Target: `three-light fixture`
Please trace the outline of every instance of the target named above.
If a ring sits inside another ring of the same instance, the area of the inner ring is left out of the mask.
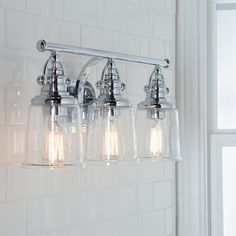
[[[97,164],[102,163],[110,164],[123,161],[127,163],[136,160],[159,160],[168,159],[176,161],[180,160],[178,114],[174,105],[167,100],[168,89],[165,84],[164,78],[161,72],[161,67],[168,67],[169,63],[168,59],[158,59],[84,48],[51,43],[41,40],[36,44],[39,51],[50,51],[50,55],[44,66],[43,75],[38,77],[38,83],[42,86],[40,95],[33,98],[29,109],[25,165],[36,166],[45,166],[53,168],[91,163]],[[130,101],[122,96],[125,86],[120,77],[115,61],[116,60],[153,65],[154,69],[145,88],[146,100],[138,104],[136,119],[134,109]],[[94,56],[82,69],[78,79],[73,80],[67,77],[59,54],[60,52]],[[96,87],[99,92],[97,96],[93,87],[87,80],[93,65],[99,63],[102,59],[106,59],[106,64],[103,70],[100,80],[96,83]]]

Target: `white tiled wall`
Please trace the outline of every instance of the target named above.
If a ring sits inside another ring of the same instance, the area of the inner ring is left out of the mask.
[[[47,55],[36,51],[35,44],[38,39],[45,39],[56,42],[154,57],[168,57],[171,61],[171,67],[164,72],[167,83],[171,90],[170,98],[174,101],[175,93],[175,0],[0,0],[0,236],[135,236],[174,236],[174,199],[172,165],[168,163],[144,163],[139,165],[103,167],[91,167],[80,170],[74,169],[55,171],[40,169],[23,169],[16,163],[21,163],[24,158],[25,135],[27,118],[27,108],[31,98],[40,90],[36,84],[36,78],[42,71],[42,67]],[[127,85],[126,95],[132,100],[135,106],[144,97],[143,88],[147,81],[152,68],[147,66],[118,62],[118,66],[123,80]],[[81,67],[88,58],[64,55],[64,63],[69,76],[76,77]],[[96,81],[101,71],[102,65],[94,69],[92,81]]]

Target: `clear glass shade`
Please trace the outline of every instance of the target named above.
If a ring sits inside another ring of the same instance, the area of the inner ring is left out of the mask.
[[[105,163],[109,164],[113,162],[120,161],[128,161],[135,160],[137,152],[136,149],[136,142],[135,127],[134,114],[133,109],[129,107],[115,108],[110,107],[108,108],[89,108],[89,122],[87,138],[86,149],[86,161],[93,161],[93,163]]]
[[[142,159],[146,159],[161,160],[165,159],[176,160],[181,160],[180,152],[179,135],[179,129],[178,114],[177,110],[170,110],[160,111],[151,108],[149,109],[139,109],[137,112],[136,124],[137,130],[137,137],[138,157]],[[161,114],[156,116],[152,114]]]
[[[81,135],[79,127],[79,113],[78,106],[74,105],[70,106],[66,105],[48,105],[31,105],[29,109],[28,124],[27,132],[26,155],[25,165],[37,166],[60,167],[79,164],[82,160],[81,145]]]

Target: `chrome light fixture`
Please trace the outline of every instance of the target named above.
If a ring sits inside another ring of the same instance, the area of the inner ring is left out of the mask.
[[[128,99],[122,97],[122,93],[125,89],[125,85],[121,80],[116,66],[114,60],[108,58],[107,64],[103,70],[101,80],[96,83],[96,86],[99,91],[98,97],[92,101],[88,109],[89,119],[88,133],[86,146],[86,160],[95,163],[105,163],[109,165],[114,162],[121,161],[130,161],[136,159],[136,140],[134,115],[134,111],[130,102]]]
[[[69,79],[65,76],[64,69],[57,52],[52,51],[50,56],[46,63],[45,63],[43,76],[38,77],[38,83],[42,86],[41,90],[41,94],[32,99],[29,110],[27,131],[26,154],[26,159],[24,165],[31,166],[46,166],[52,168],[75,165],[80,163],[82,159],[80,147],[80,143],[81,137],[79,121],[80,117],[78,103],[77,99],[68,93],[68,88],[70,84]]]
[[[180,155],[179,138],[179,133],[178,112],[176,109],[174,104],[170,103],[167,99],[167,94],[169,93],[169,89],[166,87],[164,78],[161,72],[161,67],[157,65],[153,71],[150,77],[148,85],[145,86],[144,90],[146,94],[146,100],[138,104],[137,117],[136,121],[137,123],[137,135],[138,157],[142,159],[160,160],[167,159],[174,160],[176,161],[181,159]]]
[[[47,166],[52,168],[68,166],[84,163],[104,163],[109,164],[120,161],[130,162],[137,159],[137,150],[139,158],[149,160],[160,160],[165,159],[180,160],[178,114],[174,105],[167,101],[168,90],[161,72],[161,67],[168,67],[169,63],[168,59],[158,59],[105,51],[52,43],[41,40],[37,44],[37,49],[42,52],[47,51],[51,53],[49,58],[45,64],[43,76],[38,77],[38,83],[42,85],[41,94],[32,99],[29,111],[25,165],[36,166]],[[130,101],[122,96],[125,86],[121,80],[114,60],[120,60],[130,62],[154,65],[155,68],[145,89],[146,99],[138,105],[137,118],[137,133],[135,128],[134,111]],[[94,56],[82,69],[78,79],[70,81],[66,76],[58,54],[60,52]],[[97,98],[93,87],[87,80],[89,76],[91,67],[103,59],[107,59],[107,63],[102,73],[101,79],[96,84],[98,91]]]

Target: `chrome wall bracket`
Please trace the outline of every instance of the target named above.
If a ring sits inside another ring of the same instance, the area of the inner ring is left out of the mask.
[[[146,64],[156,66],[149,80],[149,84],[144,88],[147,96],[145,100],[139,104],[139,108],[146,108],[150,107],[154,108],[163,109],[173,108],[173,105],[168,102],[166,98],[168,91],[165,85],[163,77],[161,73],[161,67],[169,67],[169,59],[159,59],[132,55],[101,50],[84,48],[47,42],[44,39],[37,42],[37,48],[40,52],[49,51],[51,54],[44,67],[44,74],[38,78],[38,83],[43,86],[41,91],[41,95],[36,97],[33,101],[38,102],[39,100],[55,102],[70,102],[76,98],[83,112],[82,118],[87,120],[87,109],[90,104],[99,107],[105,106],[124,107],[132,106],[129,100],[122,97],[122,93],[125,88],[125,84],[121,82],[119,74],[115,64],[114,60],[118,60],[136,63]],[[79,76],[76,80],[69,79],[65,75],[63,67],[58,54],[61,52],[93,56],[93,58],[83,67]],[[92,85],[87,80],[91,71],[91,67],[95,65],[99,62],[104,59],[108,60],[102,74],[102,78],[96,84],[96,86],[99,91],[99,95],[96,97],[95,91]]]

